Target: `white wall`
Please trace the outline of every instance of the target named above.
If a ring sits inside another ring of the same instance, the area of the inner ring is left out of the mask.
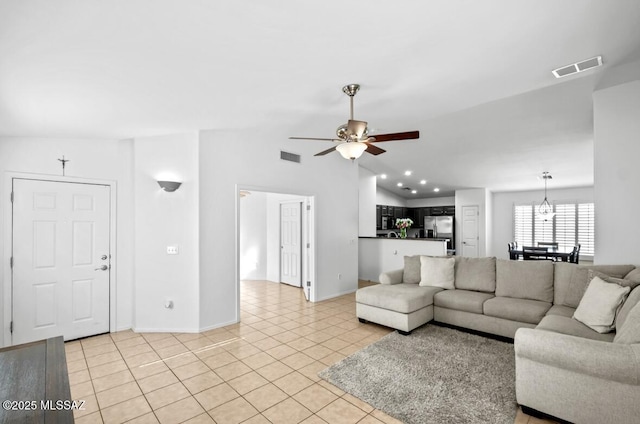
[[[372,172],[359,166],[359,237],[376,237],[376,175]]]
[[[640,226],[637,221],[640,208],[640,199],[638,188],[640,181],[640,168],[638,159],[640,155],[640,82],[637,71],[633,76],[636,80],[594,92],[594,117],[595,175],[594,194],[596,210],[595,232],[596,240],[594,263],[616,264],[627,263],[640,265]]]
[[[481,257],[487,256],[488,248],[487,223],[490,218],[486,210],[491,207],[487,203],[488,199],[487,190],[483,188],[477,189],[457,190],[455,197],[455,206],[456,210],[455,217],[455,224],[456,254],[461,256],[462,250],[461,228],[462,218],[462,206],[472,206],[477,205],[479,208],[478,233],[479,238],[478,243],[478,256]]]
[[[402,207],[407,206],[407,200],[391,192],[380,187],[376,187],[376,204],[385,205],[396,206],[400,206]]]
[[[280,130],[260,128],[260,140],[256,140],[256,131],[200,131],[200,252],[202,259],[200,269],[200,328],[208,328],[238,321],[236,313],[238,303],[236,258],[237,246],[235,225],[237,213],[237,187],[259,187],[264,191],[315,196],[316,252],[316,300],[321,300],[357,290],[358,216],[358,166],[336,155],[313,157],[318,146],[287,140]],[[280,149],[302,153],[302,163],[298,164],[280,160]],[[219,222],[230,222],[228,226],[220,226]]]
[[[359,279],[374,281],[378,282],[380,273],[393,270],[404,268],[404,256],[421,255],[438,256],[442,256],[446,255],[446,242],[422,239],[418,240],[409,239],[365,238],[359,239]]]
[[[503,259],[508,259],[507,244],[514,240],[513,215],[513,208],[515,204],[541,203],[544,197],[544,190],[534,190],[532,191],[506,192],[498,192],[492,194],[492,215],[491,224],[493,229],[492,234],[492,238],[488,255],[497,257]],[[594,192],[593,187],[581,187],[583,188],[553,189],[546,190],[549,202],[594,202]],[[596,237],[596,247],[601,241]],[[598,210],[596,214],[596,220],[600,209],[596,206]]]
[[[425,198],[419,199],[407,199],[406,204],[407,207],[429,207],[446,206],[450,206],[455,205],[455,196],[450,196],[448,197]]]
[[[133,281],[132,261],[130,256],[133,243],[133,206],[131,198],[131,173],[132,149],[130,141],[83,139],[60,139],[5,137],[0,137],[0,171],[3,181],[0,185],[0,221],[3,241],[7,225],[10,229],[10,215],[5,216],[5,209],[10,211],[9,194],[4,192],[7,180],[7,172],[19,172],[46,175],[61,175],[62,170],[58,159],[64,155],[68,159],[66,176],[115,181],[117,182],[117,245],[115,250],[117,265],[115,279],[117,294],[116,329],[130,328],[132,320],[131,305],[130,299]],[[9,283],[4,277],[8,271],[5,267],[5,258],[9,253],[10,246],[0,242],[0,275],[2,279],[0,286],[0,308],[4,308],[4,285]],[[8,322],[4,322],[3,318],[5,311],[1,310],[0,315],[1,328],[8,328]]]
[[[267,280],[267,193],[252,191],[251,194],[240,199],[240,278],[250,280]]]
[[[199,210],[198,133],[189,133],[136,139],[134,143],[135,197],[135,312],[134,327],[136,331],[154,331],[195,332],[199,330],[199,241],[198,216]],[[158,185],[157,180],[182,181],[182,186],[176,191],[171,193],[162,191]],[[179,255],[168,255],[166,249],[170,245],[179,247]],[[166,299],[174,301],[173,309],[164,308]]]

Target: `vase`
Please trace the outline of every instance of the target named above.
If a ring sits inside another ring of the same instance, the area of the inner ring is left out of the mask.
[[[407,229],[405,228],[401,228],[400,231],[400,238],[406,238],[407,236]]]

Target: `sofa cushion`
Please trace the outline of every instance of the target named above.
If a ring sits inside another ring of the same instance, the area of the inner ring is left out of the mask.
[[[469,290],[492,293],[495,292],[496,284],[496,257],[476,258],[463,257],[457,256],[455,259],[455,289]]]
[[[571,279],[570,286],[563,303],[568,306],[577,307],[588,286],[590,281],[589,274],[589,270],[598,271],[606,275],[616,278],[622,278],[635,268],[633,265],[595,265],[591,266],[577,266],[574,270]]]
[[[485,301],[494,297],[493,293],[484,293],[480,292],[455,289],[456,290],[445,290],[438,293],[434,296],[434,305],[441,307],[480,314],[483,314],[483,305]]]
[[[537,326],[536,329],[550,331],[585,338],[610,342],[614,339],[614,333],[608,333],[602,334],[595,331],[578,321],[572,318],[558,315],[546,315]]]
[[[567,304],[567,297],[571,285],[571,281],[574,270],[578,265],[565,262],[554,262],[554,305],[561,305],[570,306],[576,308],[579,301],[574,305]]]
[[[533,324],[538,324],[545,315],[545,314],[551,307],[551,303],[534,300],[504,297],[495,297],[485,301],[483,305],[483,311],[484,315],[515,321]]]
[[[620,309],[616,318],[616,331],[621,328],[624,324],[630,311],[634,308],[636,304],[640,303],[640,287],[635,287],[630,293]]]
[[[554,266],[552,261],[526,261],[496,260],[496,289],[495,293],[496,297],[505,297],[536,300],[549,303],[553,302],[554,296]]]
[[[570,307],[563,305],[553,305],[546,314],[547,316],[550,315],[556,315],[571,318],[575,312],[575,308]]]
[[[412,256],[404,256],[404,262],[403,283],[408,284],[419,284],[421,277],[421,263],[419,254]]]
[[[624,323],[620,328],[615,337],[613,342],[618,343],[629,344],[640,343],[640,304],[636,304],[628,314]]]
[[[356,302],[402,313],[410,313],[433,304],[433,295],[443,289],[435,287],[424,287],[414,284],[397,284],[395,285],[375,285],[359,289],[356,293]]]
[[[419,285],[422,286],[426,286],[439,287],[447,289],[454,289],[454,281],[455,275],[454,271],[455,267],[455,258],[449,258],[422,256],[420,257],[421,265],[421,277]]]
[[[599,333],[605,333],[609,332],[615,328],[615,319],[618,311],[630,291],[630,287],[623,287],[615,283],[607,282],[596,276],[591,281],[573,316],[573,318],[581,322]]]

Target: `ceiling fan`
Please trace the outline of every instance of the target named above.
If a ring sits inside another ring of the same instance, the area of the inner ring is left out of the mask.
[[[347,123],[339,126],[336,131],[337,138],[289,137],[289,139],[310,140],[331,141],[338,144],[313,156],[320,156],[325,155],[336,150],[346,159],[354,160],[361,156],[364,151],[374,155],[378,155],[386,151],[372,144],[373,143],[391,141],[414,139],[419,138],[419,131],[413,131],[397,133],[381,134],[370,136],[368,134],[367,122],[353,119],[353,99],[360,88],[360,84],[350,84],[343,87],[342,91],[350,97],[350,118]]]

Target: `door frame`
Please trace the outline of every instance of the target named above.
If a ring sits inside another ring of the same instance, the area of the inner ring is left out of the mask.
[[[303,202],[302,221],[302,247],[303,245],[302,278],[303,290],[307,290],[306,282],[309,281],[308,293],[310,302],[315,302],[317,297],[316,280],[317,282],[316,268],[317,254],[315,246],[316,242],[316,233],[315,194],[303,193],[289,189],[258,186],[239,184],[235,184],[235,236],[235,258],[236,302],[236,322],[240,322],[240,308],[241,304],[240,291],[240,229],[241,191],[254,191],[259,192],[285,194],[299,196]],[[306,205],[310,206],[308,211]]]
[[[300,265],[299,269],[300,273],[300,288],[305,289],[304,267],[305,259],[303,256],[305,253],[304,247],[306,243],[307,236],[305,230],[305,210],[307,202],[305,197],[298,200],[293,200],[281,201],[279,204],[279,232],[280,244],[282,247],[282,206],[285,204],[300,204],[300,221],[299,242],[300,246],[299,259]],[[282,277],[282,249],[279,250],[279,282],[283,284]]]
[[[3,186],[5,195],[3,201],[4,222],[2,244],[3,242],[3,251],[2,260],[5,265],[3,279],[0,283],[0,291],[4,312],[2,318],[2,336],[0,340],[2,346],[12,346],[12,336],[10,330],[10,324],[12,317],[12,271],[10,264],[13,248],[12,240],[13,230],[13,207],[10,196],[13,186],[13,179],[22,179],[66,183],[101,185],[110,186],[110,232],[109,237],[111,260],[111,266],[109,278],[109,332],[116,332],[117,312],[117,262],[116,228],[117,222],[116,217],[117,185],[116,181],[110,180],[93,179],[18,172],[5,172]]]

